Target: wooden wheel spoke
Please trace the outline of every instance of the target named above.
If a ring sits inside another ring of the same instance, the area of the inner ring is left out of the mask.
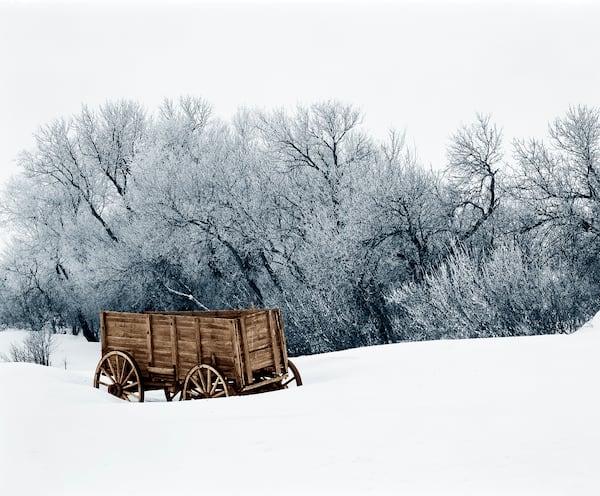
[[[126,360],[124,358],[123,360],[123,364],[121,369],[120,374],[119,380],[120,384],[125,384],[124,378],[127,365],[128,365]]]
[[[114,379],[108,371],[103,367],[101,367],[100,371],[102,372],[107,379],[111,380],[111,384],[114,384]]]
[[[211,384],[211,369],[207,369],[206,380],[206,389],[208,392],[208,389]]]
[[[114,358],[114,367],[116,375],[115,376],[116,382],[119,384],[121,384],[120,375],[121,375],[120,366],[119,356],[117,354]]]
[[[141,401],[139,400],[141,393],[141,389],[140,389],[133,391],[128,391],[126,387],[123,390],[123,396],[124,396],[129,400],[127,401],[131,401],[132,398],[137,401]]]
[[[113,381],[114,382],[118,382],[118,377],[114,370],[112,363],[112,362],[109,357],[109,359],[107,360],[111,373],[111,378]]]
[[[142,402],[144,398],[144,391],[141,373],[136,363],[134,358],[131,354],[118,350],[107,352],[103,357],[97,367],[94,379],[94,387],[98,388],[101,386],[108,388],[108,393],[127,401],[137,401]]]
[[[125,378],[122,382],[122,384],[126,384],[130,378],[131,376],[134,372],[135,371],[133,367],[131,367],[129,371],[129,372]]]
[[[209,365],[201,364],[191,369],[188,373],[185,380],[182,395],[182,399],[191,399],[212,398],[228,396],[227,383],[223,377],[216,369]]]
[[[216,378],[215,382],[213,383],[210,391],[209,394],[211,396],[213,395],[216,389],[219,385],[220,381],[219,378]]]
[[[205,391],[205,387],[204,389],[203,385],[199,384],[195,377],[192,375],[190,378],[191,380],[194,384],[196,388],[196,390]]]
[[[119,355],[115,355],[115,362],[116,378],[116,382],[120,384],[121,384],[121,373],[120,366]]]
[[[204,392],[206,392],[208,389],[207,385],[205,382],[203,375],[199,372],[198,371],[198,376],[202,385],[201,384],[200,389]]]

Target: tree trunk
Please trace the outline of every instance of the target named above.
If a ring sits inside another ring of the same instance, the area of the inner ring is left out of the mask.
[[[90,327],[88,323],[80,311],[78,314],[78,320],[84,336],[88,342],[99,342],[98,336]]]

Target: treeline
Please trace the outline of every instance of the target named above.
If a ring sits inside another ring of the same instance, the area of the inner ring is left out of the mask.
[[[356,108],[333,101],[299,107],[294,112],[241,110],[228,123],[214,116],[209,103],[197,98],[182,98],[178,102],[166,101],[154,116],[134,101],[113,102],[46,125],[35,134],[35,147],[19,156],[21,174],[8,185],[1,199],[1,214],[14,236],[0,259],[0,323],[35,329],[69,327],[97,340],[100,309],[129,311],[280,306],[284,314],[290,352],[310,353],[403,340],[570,332],[600,307],[600,112],[594,108],[576,106],[550,124],[547,140],[526,139],[504,145],[500,129],[486,116],[477,116],[473,124],[458,129],[449,142],[447,164],[437,172],[423,166],[399,133],[393,132],[381,143],[361,128],[362,115]]]

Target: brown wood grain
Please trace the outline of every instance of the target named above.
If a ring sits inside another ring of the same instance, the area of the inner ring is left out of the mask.
[[[159,384],[165,384],[166,378],[156,379],[156,374],[171,375],[169,387],[180,388],[188,372],[199,363],[214,364],[236,391],[249,390],[259,387],[264,381],[275,382],[283,378],[288,366],[283,323],[279,309],[244,309],[201,312],[150,312],[143,314],[120,312],[101,312],[100,319],[102,347],[103,353],[112,350],[129,352],[138,364],[145,387],[153,387]],[[258,379],[253,378],[256,371]],[[175,377],[172,371],[175,365]]]
[[[101,346],[102,354],[106,354],[107,343],[107,339],[106,318],[106,312],[101,312],[100,316],[101,338]]]

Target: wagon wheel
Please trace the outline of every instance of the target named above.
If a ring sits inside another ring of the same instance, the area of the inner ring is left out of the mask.
[[[299,372],[297,368],[292,361],[288,359],[288,374],[287,378],[283,381],[282,386],[287,388],[290,383],[295,382],[295,386],[302,386],[302,380]]]
[[[182,396],[182,400],[225,397],[229,396],[228,387],[227,383],[223,376],[213,367],[205,364],[194,366],[187,374],[183,385]]]
[[[103,356],[97,367],[94,378],[94,387],[105,390],[110,394],[125,400],[130,401],[143,402],[144,398],[144,391],[142,387],[141,376],[140,370],[134,358],[128,353],[120,351],[111,351]]]

